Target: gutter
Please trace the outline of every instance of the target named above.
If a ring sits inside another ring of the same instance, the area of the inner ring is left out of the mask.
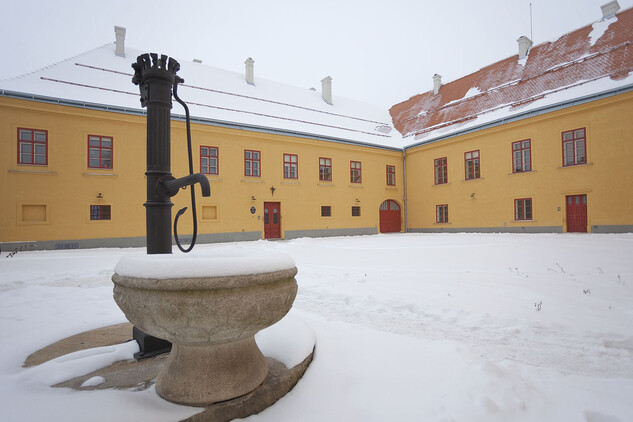
[[[404,185],[404,196],[403,200],[404,206],[404,232],[407,233],[408,231],[408,216],[407,193],[407,178],[406,155],[406,150],[402,150],[403,163]]]
[[[282,135],[342,144],[365,147],[390,151],[402,151],[402,147],[393,147],[389,146],[349,140],[344,138],[332,137],[305,132],[261,126],[211,119],[195,117],[191,117],[191,122],[199,124],[262,133]],[[82,108],[93,110],[113,112],[139,116],[146,116],[146,111],[142,109],[138,109],[72,100],[58,98],[24,93],[2,89],[0,89],[0,96],[11,98]],[[171,113],[171,120],[185,121],[185,115]]]
[[[466,129],[454,132],[450,134],[404,146],[405,151],[412,148],[441,141],[463,135],[521,120],[564,109],[602,99],[633,91],[633,84],[627,85],[598,93],[585,96],[549,105],[544,107],[499,119]]]

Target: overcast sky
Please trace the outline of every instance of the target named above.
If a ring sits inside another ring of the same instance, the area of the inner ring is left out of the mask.
[[[320,80],[329,74],[333,79],[333,94],[387,107],[432,88],[432,75],[439,72],[445,83],[473,72],[482,67],[517,53],[517,37],[531,34],[535,44],[555,39],[570,31],[599,20],[602,15],[600,7],[609,0],[322,0],[317,1],[281,0],[163,1],[22,0],[3,3],[3,22],[0,28],[3,58],[0,79],[17,76],[114,41],[114,25],[127,27],[126,47],[169,55],[180,61],[200,59],[204,64],[238,72],[244,72],[244,60],[248,57],[255,59],[255,78],[261,77],[300,87],[320,89]],[[633,0],[618,0],[622,9],[633,7]],[[532,18],[532,29],[530,25],[530,3]]]

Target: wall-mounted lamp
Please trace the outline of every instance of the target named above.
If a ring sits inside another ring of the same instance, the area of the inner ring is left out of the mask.
[[[274,193],[276,189],[274,186],[271,186],[270,191],[271,189],[271,195],[275,196],[274,195]]]
[[[97,197],[95,198],[99,199],[103,199],[103,197],[102,193],[98,193]]]
[[[360,203],[360,201],[357,197],[357,199],[355,199],[356,203]]]
[[[253,196],[251,196],[251,200],[254,201],[257,199]]]

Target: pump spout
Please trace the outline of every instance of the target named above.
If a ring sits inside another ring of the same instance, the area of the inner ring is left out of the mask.
[[[179,189],[198,183],[200,184],[203,197],[210,197],[210,185],[206,176],[200,172],[176,179],[170,176],[164,177],[159,180],[156,186],[159,193],[166,197],[170,197],[176,195]]]

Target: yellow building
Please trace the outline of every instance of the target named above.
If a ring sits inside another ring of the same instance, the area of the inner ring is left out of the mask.
[[[402,211],[381,226],[381,204],[403,204],[404,190],[401,136],[391,127],[388,111],[331,95],[331,78],[323,80],[323,92],[295,88],[254,77],[253,60],[246,60],[246,76],[194,63],[183,63],[179,74],[188,81],[179,88],[179,94],[191,108],[194,172],[206,173],[211,186],[211,197],[197,199],[199,242],[361,234],[403,230]],[[121,40],[28,75],[3,82],[0,100],[0,153],[2,181],[0,195],[5,199],[0,207],[2,250],[30,247],[42,249],[108,246],[139,246],[145,243],[146,156],[146,117],[140,105],[138,88],[133,85],[131,65],[142,52],[125,49]],[[179,104],[174,102],[171,129],[171,170],[176,178],[188,174],[185,124]],[[190,210],[179,221],[179,235],[185,244],[193,231]],[[175,211],[190,205],[187,193],[174,196]]]
[[[211,186],[211,197],[197,197],[198,242],[406,232],[475,231],[546,232],[633,232],[633,180],[627,168],[633,159],[633,8],[611,15],[551,42],[535,46],[524,36],[518,40],[520,53],[443,86],[439,75],[435,75],[433,89],[385,110],[332,95],[331,77],[322,79],[321,91],[296,88],[255,77],[253,59],[246,60],[244,75],[184,61],[178,74],[187,81],[178,90],[191,109],[194,171],[206,174]],[[29,248],[54,249],[114,246],[141,246],[145,244],[146,156],[146,117],[137,87],[133,85],[131,65],[142,52],[124,48],[124,28],[115,28],[118,41],[33,73],[0,82],[0,248],[4,251]],[[188,174],[184,111],[174,102],[171,126],[171,168],[175,178]],[[190,210],[179,221],[179,235],[185,244],[192,231]],[[190,205],[188,194],[175,195],[173,212]]]
[[[403,134],[406,154],[408,213],[408,232],[470,231],[485,232],[633,232],[633,179],[629,171],[633,158],[633,8],[616,14],[617,2],[612,2],[615,9],[603,8],[604,16],[600,21],[565,35],[555,41],[534,46],[526,36],[518,39],[519,54],[483,68],[458,80],[442,85],[440,75],[434,75],[434,89],[391,107],[394,125]]]

